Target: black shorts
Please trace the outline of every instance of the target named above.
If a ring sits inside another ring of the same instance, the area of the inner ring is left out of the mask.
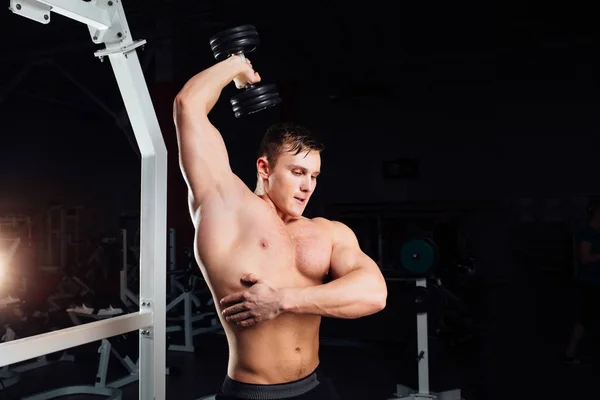
[[[279,384],[266,385],[242,383],[226,377],[221,388],[217,394],[214,400],[278,400],[282,399],[299,400],[339,400],[340,398],[335,389],[331,381],[323,374],[321,369],[317,368],[314,372],[304,378],[291,382]]]
[[[600,320],[600,286],[596,285],[582,284],[581,289],[582,302],[578,320],[586,329],[589,329],[595,325],[597,325]]]

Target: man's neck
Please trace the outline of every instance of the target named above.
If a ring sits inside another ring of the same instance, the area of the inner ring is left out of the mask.
[[[269,197],[267,194],[259,194],[255,192],[255,194],[269,205],[269,206],[278,216],[282,221],[286,224],[295,220],[300,219],[295,217],[290,216],[279,209]]]

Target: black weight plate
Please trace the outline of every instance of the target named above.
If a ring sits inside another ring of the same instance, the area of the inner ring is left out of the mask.
[[[246,37],[241,38],[228,41],[223,43],[213,48],[213,52],[215,57],[219,62],[229,57],[230,55],[240,53],[247,54],[255,50],[258,46],[260,42],[258,38]]]
[[[227,29],[220,32],[212,36],[209,41],[211,45],[216,41],[221,40],[221,39],[230,35],[242,32],[256,32],[256,30],[255,26],[251,25],[247,24],[249,25],[243,25]]]
[[[427,274],[436,266],[438,259],[438,252],[437,247],[434,242],[428,239],[413,239],[404,243],[401,249],[400,260],[402,267],[409,272],[413,274],[422,276]]]
[[[267,85],[259,86],[254,86],[232,97],[230,101],[232,106],[250,107],[254,104],[260,103],[267,100],[275,97],[279,98],[279,95],[274,84]]]
[[[281,103],[279,96],[274,96],[270,98],[259,103],[255,103],[247,106],[246,107],[242,106],[234,106],[233,109],[236,118],[238,118],[245,115],[249,115],[263,110],[277,105]]]
[[[251,99],[266,93],[276,93],[276,84],[265,84],[263,85],[258,85],[251,88],[247,89],[232,97],[232,101],[234,100],[237,102],[243,102],[248,99]]]
[[[250,25],[245,25],[238,27],[229,29],[221,32],[213,36],[210,40],[211,49],[213,52],[216,59],[220,61],[228,57],[229,55],[241,52],[245,54],[249,53],[256,49],[260,43],[259,37],[254,26]]]
[[[251,39],[259,42],[258,33],[255,31],[242,31],[238,32],[223,37],[218,39],[211,42],[211,47],[213,50],[219,47],[223,47],[223,44],[238,40],[245,38]]]
[[[234,111],[246,109],[252,109],[257,107],[260,108],[262,103],[269,102],[280,101],[278,93],[269,93],[257,97],[253,99],[242,102],[237,102],[234,100],[230,101]]]
[[[238,118],[245,115],[249,115],[277,105],[281,103],[281,99],[277,96],[264,101],[259,103],[255,103],[249,106],[245,107],[234,107],[234,113],[237,119]]]
[[[259,86],[254,86],[231,98],[230,102],[233,108],[234,113],[237,118],[244,115],[249,115],[281,103],[281,100],[274,84]]]

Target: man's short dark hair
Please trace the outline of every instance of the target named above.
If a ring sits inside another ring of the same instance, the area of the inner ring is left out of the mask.
[[[325,146],[316,134],[303,126],[292,123],[278,123],[270,126],[266,131],[262,139],[259,149],[259,157],[265,156],[271,167],[274,167],[278,159],[283,153],[287,151],[291,152],[295,155],[308,151],[315,151],[322,152]]]

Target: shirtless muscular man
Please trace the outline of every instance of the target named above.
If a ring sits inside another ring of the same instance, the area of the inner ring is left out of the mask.
[[[233,81],[238,89],[261,80],[248,59],[232,56],[195,75],[184,86],[174,101],[174,117],[177,133],[180,168],[189,189],[189,209],[195,229],[195,256],[214,299],[227,337],[229,352],[227,375],[216,399],[336,399],[333,389],[324,383],[319,368],[319,329],[321,317],[352,319],[374,314],[386,306],[387,292],[386,283],[376,263],[361,251],[355,234],[342,223],[321,218],[307,219],[302,214],[315,188],[320,169],[322,145],[305,128],[290,124],[273,125],[265,132],[256,165],[258,174],[257,189],[253,192],[232,172],[223,139],[208,117],[224,87]]]

